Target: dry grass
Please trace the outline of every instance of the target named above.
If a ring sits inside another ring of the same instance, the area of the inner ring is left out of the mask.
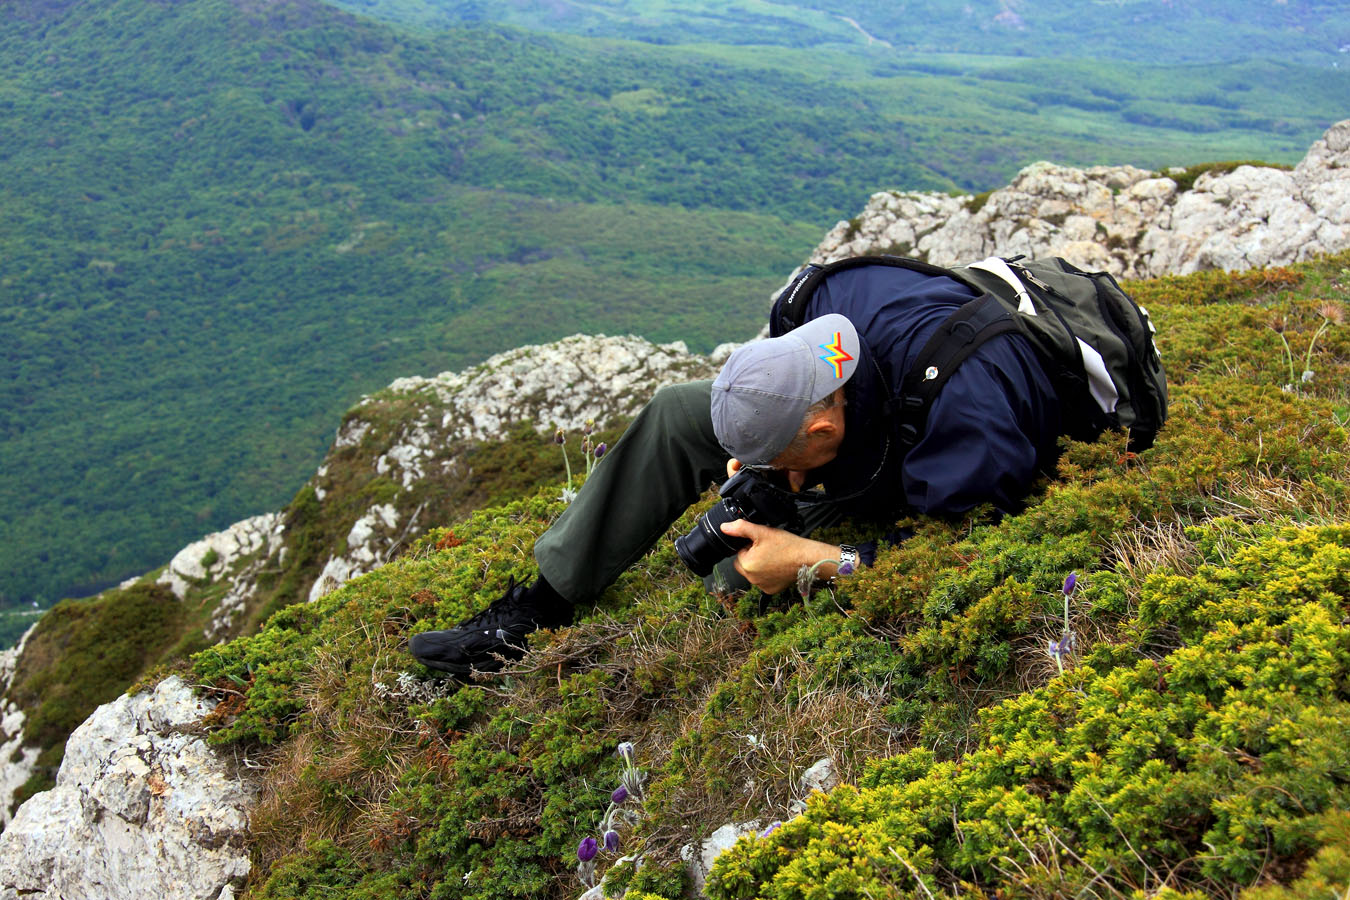
[[[263,878],[278,861],[321,839],[331,839],[361,860],[368,860],[411,831],[411,824],[389,809],[386,802],[405,771],[424,755],[425,731],[409,717],[405,698],[376,696],[376,682],[393,682],[405,662],[384,631],[362,626],[360,639],[318,649],[301,691],[306,701],[305,729],[257,759],[269,772],[249,823],[254,839],[254,878]],[[339,647],[360,646],[374,652],[364,664],[371,669],[371,678],[351,678],[355,660]],[[333,785],[342,786],[335,796]]]
[[[708,781],[696,777],[677,783],[663,801],[668,815],[646,835],[652,858],[673,860],[678,847],[719,823],[744,820],[749,815],[770,819],[787,819],[799,812],[807,793],[800,780],[805,770],[824,757],[832,760],[837,778],[850,783],[861,777],[866,760],[892,755],[913,746],[884,716],[889,686],[882,683],[863,690],[837,673],[822,672],[808,657],[795,652],[775,664],[756,667],[746,658],[741,677],[754,673],[743,695],[761,698],[756,708],[737,710],[737,724],[718,733],[699,704],[690,704],[673,738],[722,741],[713,781],[730,786],[724,790],[709,790]],[[797,693],[805,685],[812,686],[804,693]]]

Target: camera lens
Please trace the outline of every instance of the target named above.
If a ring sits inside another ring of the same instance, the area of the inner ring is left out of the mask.
[[[697,575],[701,577],[709,575],[717,563],[751,543],[748,539],[726,535],[721,530],[722,524],[745,517],[737,504],[724,499],[702,516],[688,534],[676,539],[675,546],[678,554],[686,566]]]

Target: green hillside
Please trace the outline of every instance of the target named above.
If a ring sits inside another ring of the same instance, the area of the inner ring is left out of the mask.
[[[100,703],[195,654],[191,678],[224,701],[206,726],[212,740],[261,763],[268,790],[252,817],[252,898],[569,898],[580,894],[573,851],[599,821],[621,768],[613,747],[631,740],[647,787],[620,830],[625,851],[644,855],[641,873],[601,857],[599,874],[663,898],[679,895],[678,848],[728,821],[787,821],[762,839],[746,841],[715,872],[712,898],[850,898],[983,893],[1007,897],[1231,896],[1251,900],[1340,896],[1350,881],[1345,821],[1350,719],[1350,323],[1350,254],[1239,274],[1207,273],[1125,285],[1152,312],[1172,391],[1171,416],[1154,449],[1126,454],[1123,436],[1068,445],[1056,479],[1038,484],[1025,513],[994,523],[977,510],[960,521],[907,520],[917,535],[900,547],[882,547],[876,565],[811,598],[710,598],[664,540],[571,628],[532,639],[532,653],[505,677],[461,687],[415,665],[404,645],[409,634],[455,622],[532,569],[530,543],[560,513],[558,448],[529,431],[469,451],[478,482],[430,481],[437,527],[384,567],[311,604],[287,605],[380,485],[371,464],[396,438],[408,398],[382,391],[362,413],[380,424],[332,459],[323,511],[308,488],[285,508],[287,552],[279,570],[263,574],[240,639],[207,649],[201,636],[225,585],[196,583],[182,602],[151,582],[56,606],[35,629],[5,697],[26,712],[25,743],[43,751],[18,800],[52,785],[67,735]],[[829,754],[847,785],[793,813],[800,771]],[[1044,648],[1068,626],[1078,641],[1058,666]],[[1067,610],[1060,587],[1069,571],[1078,576]],[[688,530],[697,508],[671,530]]]
[[[851,44],[899,54],[942,51],[969,53],[1126,60],[1141,62],[1207,63],[1276,57],[1325,66],[1336,60],[1339,48],[1350,41],[1350,12],[1341,4],[1322,2],[1250,2],[1237,6],[1223,0],[1207,0],[1178,4],[1162,0],[1123,0],[1086,6],[1072,0],[1034,0],[1028,2],[925,0],[816,0],[810,3],[752,0],[604,0],[582,4],[531,0],[491,3],[478,0],[332,0],[343,8],[395,21],[436,28],[471,22],[494,22],[594,36],[618,37],[655,43],[773,44],[797,48],[833,44]]]
[[[1249,157],[1292,163],[1342,110],[1346,77],[1277,61],[1175,69],[940,55],[894,60],[850,52],[809,56],[762,48],[667,48],[480,26],[431,35],[398,30],[307,0],[16,2],[0,2],[0,503],[0,607],[84,594],[154,567],[197,536],[285,503],[316,464],[343,408],[398,376],[460,368],[506,348],[574,333],[630,331],[703,349],[754,332],[766,298],[827,227],[881,187],[979,190],[1000,184],[1031,159],[1156,165]]]
[[[506,577],[530,571],[529,545],[561,511],[556,485],[432,533],[400,559],[318,601],[281,610],[257,634],[196,655],[193,677],[217,689],[210,739],[264,761],[265,798],[253,813],[250,898],[575,898],[586,888],[575,872],[578,842],[595,834],[625,767],[614,748],[631,741],[640,785],[616,825],[627,864],[604,852],[597,865],[609,895],[641,900],[682,896],[681,847],[729,821],[761,823],[714,871],[708,895],[716,900],[852,900],[935,896],[1312,898],[1342,896],[1350,879],[1345,809],[1350,802],[1350,532],[1343,518],[1350,495],[1350,254],[1237,275],[1206,274],[1126,285],[1152,310],[1172,389],[1171,418],[1151,451],[1127,454],[1123,436],[1067,445],[1057,478],[1039,486],[1025,512],[995,523],[978,511],[957,522],[912,519],[914,538],[880,552],[876,565],[812,597],[709,597],[664,540],[572,627],[531,639],[532,653],[502,676],[465,686],[435,681],[406,654],[408,635],[451,624],[495,597]],[[845,785],[795,811],[800,772],[823,755],[833,757]],[[1045,649],[1067,629],[1077,641],[1056,663]],[[1313,380],[1288,382],[1305,358]]]

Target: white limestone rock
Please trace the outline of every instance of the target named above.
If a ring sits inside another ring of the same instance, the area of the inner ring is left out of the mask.
[[[6,700],[0,706],[0,830],[11,820],[9,810],[17,790],[31,777],[39,752],[37,748],[25,747],[23,726],[27,716],[16,704]],[[25,632],[15,647],[0,652],[0,697],[4,696],[13,684],[18,660],[36,627],[36,623]]]
[[[388,387],[395,393],[434,396],[442,412],[433,428],[430,420],[413,422],[399,443],[425,446],[431,440],[496,440],[504,436],[512,425],[529,418],[542,430],[558,427],[577,432],[588,418],[600,423],[621,415],[635,413],[660,385],[706,376],[712,368],[703,357],[690,354],[683,342],[661,345],[637,338],[576,335],[547,345],[528,345],[493,356],[481,364],[459,373],[443,373],[433,378],[399,378]],[[414,434],[419,427],[425,433],[418,439]]]
[[[216,898],[242,884],[250,869],[247,847],[247,813],[257,791],[199,737],[184,729],[199,720],[213,705],[194,696],[188,685],[176,676],[160,683],[153,692],[121,697],[99,709],[70,736],[55,788],[28,799],[0,838],[0,900],[94,897],[116,900],[168,900],[172,898]]]
[[[223,531],[211,534],[185,547],[176,554],[158,580],[169,587],[181,601],[192,584],[219,578],[232,568],[242,557],[257,554],[261,551],[264,556],[280,538],[280,514],[268,513],[237,522]]]
[[[813,791],[829,792],[841,782],[833,759],[829,757],[824,757],[805,770],[800,779],[800,792],[804,795],[810,795]]]
[[[334,441],[334,449],[340,449],[358,446],[371,428],[371,423],[358,420],[353,420],[344,425],[339,431]]]
[[[6,827],[10,819],[10,807],[19,788],[23,786],[32,775],[40,750],[34,747],[25,747],[23,727],[26,715],[18,707],[6,701],[0,709],[0,829]]]
[[[1171,171],[1160,176],[1131,166],[1097,166],[1081,170],[1040,161],[1027,166],[1005,187],[991,192],[981,206],[972,198],[920,192],[874,194],[858,218],[837,224],[814,251],[811,261],[821,263],[848,256],[884,252],[915,256],[939,265],[958,265],[991,255],[1061,256],[1082,267],[1138,279],[1215,268],[1236,270],[1298,261],[1350,248],[1350,123],[1349,119],[1330,128],[1293,171],[1244,165],[1231,172],[1202,174],[1190,191],[1179,192]]]
[[[319,577],[311,588],[308,599],[311,603],[331,592],[350,580],[374,569],[385,563],[401,538],[398,531],[399,513],[392,504],[379,504],[369,509],[353,526],[347,536],[345,553],[330,557]]]
[[[681,848],[680,854],[695,895],[702,896],[710,873],[717,858],[724,852],[729,849],[744,835],[759,833],[763,826],[757,819],[742,823],[728,823],[715,830],[710,836],[697,844],[689,844]]]
[[[159,583],[167,585],[179,599],[183,600],[195,585],[225,581],[228,588],[215,608],[211,623],[202,631],[207,640],[221,640],[230,633],[235,619],[253,596],[257,576],[270,558],[282,545],[284,526],[281,513],[268,513],[243,520],[222,531],[206,536],[179,551],[158,578]]]
[[[36,628],[36,622],[28,628],[14,647],[9,649],[0,651],[0,696],[8,691],[12,684],[15,676],[18,661],[29,639]]]

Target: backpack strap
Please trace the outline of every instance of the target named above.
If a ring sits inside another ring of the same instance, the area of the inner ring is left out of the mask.
[[[970,288],[977,296],[953,312],[929,338],[904,379],[898,394],[887,401],[888,411],[898,416],[897,434],[901,452],[906,452],[922,437],[931,406],[942,387],[963,361],[988,339],[1003,333],[1018,331],[1018,326],[1009,312],[976,281],[963,271],[941,267],[907,257],[884,255],[849,257],[824,265],[807,265],[786,287],[775,302],[770,321],[771,336],[777,337],[803,324],[807,307],[819,283],[825,278],[840,271],[866,265],[884,265],[916,271],[926,275],[950,278]]]
[[[947,380],[969,356],[988,340],[998,335],[1020,331],[1011,314],[993,297],[983,294],[962,306],[945,320],[929,338],[902,382],[900,392],[893,402],[893,409],[899,417],[897,432],[902,452],[906,452],[917,443],[924,432],[930,408]]]
[[[951,278],[969,287],[978,294],[983,292],[982,288],[959,271],[937,266],[912,258],[888,255],[874,255],[844,258],[824,265],[808,264],[780,293],[774,304],[770,319],[770,337],[778,337],[804,324],[806,309],[819,283],[825,278],[840,271],[866,265],[885,265],[920,272],[924,274]]]

